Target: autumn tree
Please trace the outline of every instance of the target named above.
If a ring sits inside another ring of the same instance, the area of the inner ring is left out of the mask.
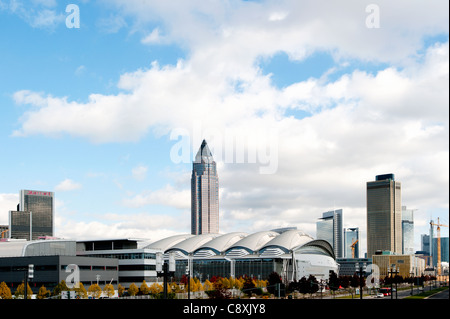
[[[203,285],[203,290],[205,291],[209,291],[213,289],[213,285],[208,279],[206,280],[205,281]]]
[[[147,285],[145,280],[144,279],[139,289],[142,294],[145,295],[149,294],[150,290],[149,286]]]
[[[128,294],[131,296],[135,296],[138,292],[139,290],[137,286],[135,286],[137,285],[133,283],[131,284],[130,285],[128,289]]]
[[[15,297],[18,298],[20,296],[24,297],[24,283],[22,282],[18,287],[16,291],[15,292]],[[33,293],[28,283],[27,284],[27,299],[31,299],[31,296]]]
[[[51,291],[47,289],[44,285],[42,285],[39,290],[36,298],[39,299],[45,299],[51,296]]]
[[[115,292],[114,287],[112,284],[106,284],[103,290],[104,293],[109,297],[110,297],[114,296]]]
[[[12,294],[10,289],[5,282],[1,282],[3,283],[0,283],[0,299],[12,299]]]
[[[88,292],[94,299],[98,299],[101,296],[102,290],[99,285],[95,283],[96,284],[93,284],[89,287]]]
[[[84,283],[79,282],[78,284],[78,288],[74,288],[74,289],[80,297],[84,299],[87,298],[88,298],[88,293],[85,288],[83,284]]]
[[[124,287],[120,284],[118,284],[118,293],[119,297],[122,297],[125,291],[125,287]]]

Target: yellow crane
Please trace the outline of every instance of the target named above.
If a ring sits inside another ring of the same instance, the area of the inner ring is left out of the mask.
[[[437,262],[438,276],[442,275],[441,274],[441,253],[440,234],[440,228],[441,226],[446,227],[448,227],[448,225],[440,224],[439,222],[439,218],[438,216],[437,223],[435,223],[432,221],[430,221],[430,223],[431,227],[436,226],[437,226]],[[432,238],[431,239],[432,241]]]
[[[355,258],[355,247],[357,243],[359,240],[354,241],[351,245],[352,253],[352,258]]]

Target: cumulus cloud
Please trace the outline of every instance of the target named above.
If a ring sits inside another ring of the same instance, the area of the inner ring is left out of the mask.
[[[140,181],[145,179],[146,178],[147,170],[148,172],[148,167],[143,165],[140,165],[132,169],[132,175],[135,180],[140,180]]]
[[[0,194],[0,224],[5,225],[9,224],[8,217],[8,213],[11,209],[11,211],[15,211],[17,209],[17,205],[19,202],[19,196],[20,195],[16,194],[2,193],[4,194]]]
[[[434,202],[448,207],[448,175],[437,171],[448,164],[448,43],[437,43],[424,50],[423,44],[426,37],[448,32],[448,3],[429,1],[425,7],[421,1],[379,1],[381,25],[377,30],[365,27],[366,5],[360,1],[334,2],[324,1],[304,2],[289,0],[274,2],[232,1],[228,2],[180,1],[168,3],[157,1],[116,1],[108,2],[141,27],[150,26],[142,42],[151,45],[159,44],[163,33],[165,43],[174,43],[186,48],[188,54],[175,65],[159,65],[157,61],[139,70],[123,74],[117,84],[120,91],[117,95],[91,94],[85,104],[48,94],[23,90],[14,94],[15,103],[30,106],[20,119],[20,127],[12,135],[25,137],[40,134],[51,136],[67,135],[85,138],[95,143],[137,141],[150,133],[160,136],[169,134],[174,129],[182,128],[192,137],[197,129],[217,133],[218,139],[231,132],[235,143],[222,143],[221,152],[213,151],[220,166],[221,208],[223,215],[233,218],[222,225],[232,231],[241,223],[253,220],[249,216],[259,219],[248,228],[266,227],[279,215],[281,224],[291,223],[313,230],[314,222],[304,223],[335,206],[347,208],[353,216],[365,216],[365,184],[378,174],[394,172],[405,185],[414,185],[403,197],[409,206],[419,207]],[[278,52],[285,52],[291,60],[301,61],[317,51],[327,52],[341,65],[358,61],[386,65],[373,71],[354,69],[333,78],[311,78],[280,88],[274,84],[271,74],[264,74],[260,63],[261,59],[269,59]],[[277,169],[270,177],[258,173],[256,163],[231,163],[221,156],[235,152],[237,139],[246,140],[245,151],[254,140],[254,132],[266,132],[271,128],[277,133]],[[143,192],[121,202],[126,206],[165,205],[186,210],[190,204],[190,191],[167,186],[161,190]],[[160,22],[160,27],[154,28],[154,21]]]
[[[80,183],[74,182],[73,180],[69,179],[65,179],[57,185],[55,187],[55,191],[69,191],[76,190],[82,188],[82,184]]]

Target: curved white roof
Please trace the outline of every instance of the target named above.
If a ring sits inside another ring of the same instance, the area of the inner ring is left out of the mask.
[[[225,250],[232,245],[244,238],[248,235],[247,233],[239,232],[235,232],[226,234],[217,237],[197,248],[194,253],[196,253],[202,250],[210,250],[214,251],[215,254],[220,254],[221,252]]]
[[[289,230],[284,232],[268,242],[259,250],[262,251],[270,247],[278,247],[287,252],[296,247],[307,243],[315,239],[300,230]]]
[[[181,242],[194,236],[195,235],[187,234],[184,234],[180,235],[176,235],[162,239],[146,246],[143,248],[148,249],[162,250],[163,252],[169,249],[173,246]]]
[[[253,253],[257,251],[276,236],[279,236],[279,233],[272,231],[262,231],[260,232],[254,233],[243,238],[227,249],[227,253],[228,252],[234,249],[244,249],[251,253]]]
[[[184,253],[185,254],[189,254],[193,252],[199,247],[208,242],[221,235],[213,233],[208,233],[210,234],[206,234],[196,235],[191,237],[180,242],[166,250],[165,251],[166,253],[170,251],[178,250]]]
[[[57,239],[47,240],[35,240],[31,241],[21,240],[14,240],[0,241],[0,257],[12,257],[35,256],[64,255],[76,255],[76,242],[72,240]]]

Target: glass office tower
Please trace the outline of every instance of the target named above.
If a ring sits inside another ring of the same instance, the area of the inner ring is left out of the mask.
[[[195,235],[219,232],[219,184],[216,165],[211,152],[205,140],[204,139],[196,155],[193,167],[191,181],[191,233]]]
[[[414,210],[410,209],[408,210],[406,206],[402,206],[402,244],[403,254],[415,254],[414,243]]]
[[[367,257],[370,258],[377,251],[387,251],[402,254],[402,219],[401,190],[401,182],[395,181],[394,174],[386,174],[382,175],[377,175],[375,181],[367,182]]]
[[[20,194],[19,211],[24,212],[31,212],[31,229],[32,233],[31,238],[34,240],[42,236],[48,236],[52,237],[54,233],[54,193],[45,191],[21,190]]]
[[[343,222],[342,209],[339,209],[323,213],[322,217],[316,224],[316,235],[317,239],[321,239],[325,240],[329,242],[333,248],[336,258],[343,258]]]
[[[359,228],[357,227],[355,228],[348,228],[344,229],[344,257],[347,258],[359,258]],[[353,249],[352,247],[353,244]]]

